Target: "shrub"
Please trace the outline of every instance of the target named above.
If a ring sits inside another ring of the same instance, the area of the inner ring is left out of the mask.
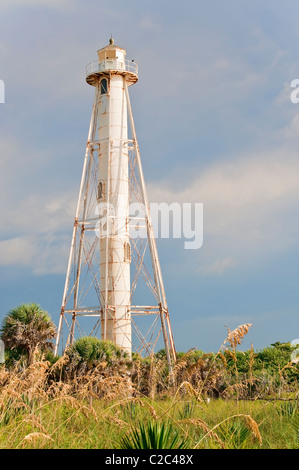
[[[130,433],[122,437],[121,444],[121,449],[181,449],[186,448],[188,442],[186,439],[182,439],[171,423],[149,421],[149,422],[145,424],[141,422],[136,426],[132,428]]]

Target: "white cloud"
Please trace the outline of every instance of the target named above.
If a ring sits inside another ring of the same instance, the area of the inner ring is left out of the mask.
[[[231,258],[224,258],[226,259],[221,259],[217,260],[212,264],[208,266],[202,267],[200,267],[198,271],[209,274],[221,274],[229,268],[233,267],[236,265],[235,261]]]
[[[54,235],[36,234],[31,236],[23,235],[5,240],[0,241],[0,266],[21,266],[31,268],[32,272],[37,275],[48,274],[66,273],[67,259],[70,243],[70,239],[65,235],[58,234]]]
[[[66,274],[68,256],[70,247],[70,236],[58,234],[56,233],[49,236],[39,236],[39,244],[38,257],[34,259],[30,266],[31,266],[35,275],[54,274]]]
[[[1,187],[0,204],[2,208],[0,236],[0,266],[29,266],[35,274],[54,273],[65,272],[78,188],[62,191],[58,194],[51,180],[45,181],[43,190],[35,187],[35,180],[40,177],[38,166],[32,176],[32,167],[36,156],[28,151],[21,150],[16,141],[8,135],[0,139],[0,183]],[[46,158],[44,154],[39,153],[39,158]]]
[[[0,241],[0,266],[18,265],[22,266],[26,266],[32,262],[37,253],[36,245],[31,237],[24,237],[20,236],[11,239]]]
[[[275,100],[277,104],[283,104],[290,103],[291,99],[291,94],[294,90],[291,87],[291,78],[290,81],[284,83],[280,92],[276,98]]]
[[[161,20],[148,14],[142,18],[139,23],[139,27],[145,31],[154,32],[161,29]]]
[[[289,139],[295,138],[293,139],[298,139],[299,135],[299,116],[296,114],[295,114],[292,119],[290,123],[281,131],[282,136]],[[299,106],[299,105],[294,105],[294,107],[297,106]]]
[[[11,202],[2,216],[2,225],[1,230],[2,236],[11,233],[33,234],[34,235],[50,233],[57,231],[62,231],[71,226],[74,215],[75,205],[76,201],[75,192],[70,191],[69,193],[62,193],[58,196],[54,196],[50,193],[33,194],[12,204]]]
[[[282,148],[275,151],[257,155],[247,155],[231,161],[214,163],[178,191],[174,190],[171,181],[148,184],[150,202],[202,202],[204,206],[204,240],[203,249],[205,253],[198,271],[205,274],[221,274],[227,270],[241,265],[246,260],[261,262],[268,256],[283,250],[289,250],[297,244],[299,226],[295,215],[299,204],[299,188],[298,184],[299,162],[296,154]],[[36,274],[47,272],[64,272],[67,258],[75,207],[77,193],[77,189],[56,194],[47,191],[22,198],[15,204],[11,204],[2,217],[2,237],[6,238],[0,245],[1,265],[15,264],[31,265]]]
[[[176,192],[171,181],[152,183],[148,186],[150,200],[160,202],[200,202],[204,204],[204,241],[203,248],[205,252],[203,271],[221,273],[226,268],[241,264],[246,260],[260,262],[275,253],[291,250],[297,245],[299,226],[296,215],[299,204],[299,187],[298,183],[299,165],[299,160],[296,154],[285,147],[269,152],[251,154],[226,162],[215,163],[200,173],[192,180],[185,183],[185,188]]]

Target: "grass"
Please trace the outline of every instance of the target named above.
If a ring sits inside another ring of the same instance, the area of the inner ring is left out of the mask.
[[[117,401],[94,400],[91,406],[84,399],[80,400],[63,398],[48,401],[38,400],[31,404],[10,402],[1,416],[0,425],[0,448],[84,448],[121,449],[126,441],[128,447],[131,440],[130,435],[135,429],[135,441],[143,432],[143,444],[134,443],[137,448],[146,448],[146,428],[151,427],[153,435],[155,427],[167,436],[159,447],[150,448],[169,448],[185,444],[189,448],[224,448],[277,449],[298,448],[298,434],[299,414],[297,409],[290,414],[285,412],[284,405],[279,402],[256,401],[252,402],[215,399],[204,405],[193,399],[188,400],[158,399],[154,401],[147,399],[124,399]],[[136,425],[143,422],[142,426]],[[149,445],[154,446],[153,441]]]
[[[73,361],[67,354],[52,364],[42,359],[26,367],[21,361],[10,368],[0,367],[0,448],[13,449],[32,448],[67,449],[175,448],[204,449],[299,449],[299,418],[297,370],[287,364],[281,366],[276,374],[276,390],[269,380],[274,372],[253,376],[254,355],[248,354],[249,368],[242,362],[245,372],[239,372],[236,348],[251,325],[247,324],[232,331],[228,330],[227,338],[216,355],[204,354],[196,355],[191,351],[181,356],[174,367],[175,385],[169,382],[164,360],[157,357],[147,361],[138,360],[128,365],[125,358],[118,357],[97,361],[89,367],[87,362]],[[226,352],[233,365],[230,370],[227,366],[227,359],[221,351]]]

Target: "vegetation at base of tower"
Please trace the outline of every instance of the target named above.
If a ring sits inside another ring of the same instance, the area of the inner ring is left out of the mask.
[[[95,337],[82,337],[74,342],[74,344],[67,349],[66,353],[70,361],[77,365],[83,365],[87,368],[93,368],[100,362],[106,362],[109,366],[115,361],[130,359],[128,353],[109,340],[100,340]]]
[[[79,339],[60,357],[54,357],[52,350],[55,328],[48,314],[35,304],[26,304],[10,311],[4,319],[1,332],[6,348],[6,362],[0,365],[0,448],[7,448],[172,448],[186,447],[191,448],[299,448],[299,364],[290,360],[294,349],[290,343],[277,342],[261,350],[238,351],[238,347],[252,325],[244,324],[232,331],[228,329],[226,338],[216,353],[208,353],[195,349],[177,354],[177,361],[173,368],[174,383],[170,378],[165,352],[161,350],[146,358],[135,353],[130,357],[113,343],[89,337]]]

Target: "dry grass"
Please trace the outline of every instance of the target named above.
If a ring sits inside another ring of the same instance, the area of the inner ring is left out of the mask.
[[[42,448],[77,447],[92,446],[87,433],[94,432],[94,436],[104,433],[106,437],[105,444],[108,448],[118,448],[119,437],[129,430],[137,418],[146,421],[151,419],[172,422],[178,431],[192,442],[192,448],[213,447],[227,448],[227,443],[223,441],[218,432],[223,423],[237,419],[243,420],[260,447],[263,442],[260,427],[250,413],[235,413],[219,420],[214,425],[209,417],[209,407],[211,407],[191,384],[185,380],[178,386],[171,398],[161,401],[142,396],[135,388],[133,396],[127,394],[127,386],[113,375],[106,380],[101,376],[102,380],[97,383],[98,388],[94,389],[95,375],[91,374],[77,382],[73,378],[68,384],[60,381],[54,383],[48,381],[53,370],[49,364],[42,360],[25,370],[1,373],[2,381],[0,407],[0,446],[14,448]],[[194,416],[180,418],[178,412],[187,397],[187,403],[194,402]],[[110,386],[109,397],[97,398]],[[121,382],[124,389],[119,393]]]
[[[229,343],[231,348],[235,350],[237,346],[241,344],[245,335],[248,333],[249,329],[252,325],[251,323],[247,323],[239,326],[235,329],[232,332],[227,326],[228,333],[226,338],[222,345],[221,350],[227,342]]]
[[[227,363],[226,357],[222,351],[230,352],[232,358],[236,359],[236,346],[240,344],[252,324],[245,324],[232,331],[228,330],[227,337],[216,355],[203,355],[195,360],[191,349],[179,360],[173,369],[174,385],[170,383],[163,360],[153,356],[146,362],[137,359],[129,373],[122,365],[118,367],[117,363],[108,366],[107,362],[101,362],[95,367],[82,373],[67,374],[69,357],[65,355],[52,365],[43,358],[28,367],[17,364],[10,371],[0,366],[0,447],[19,448],[60,448],[89,447],[118,448],[120,438],[134,424],[136,419],[145,422],[149,420],[171,422],[180,433],[190,440],[190,448],[210,447],[215,448],[227,448],[229,442],[224,441],[219,432],[224,423],[241,420],[250,432],[254,445],[261,448],[266,440],[262,438],[261,426],[264,433],[268,431],[268,427],[263,427],[268,418],[263,414],[259,421],[252,413],[254,406],[246,411],[238,401],[234,407],[220,413],[218,417],[212,410],[220,409],[222,403],[228,403],[231,396],[246,397],[249,386],[253,386],[257,380],[252,373],[255,358],[252,347],[249,358],[249,376],[224,387],[220,394],[225,400],[214,401],[211,405],[209,397],[221,386]],[[287,364],[280,372],[282,378],[291,365]],[[184,408],[187,402],[190,406]]]

